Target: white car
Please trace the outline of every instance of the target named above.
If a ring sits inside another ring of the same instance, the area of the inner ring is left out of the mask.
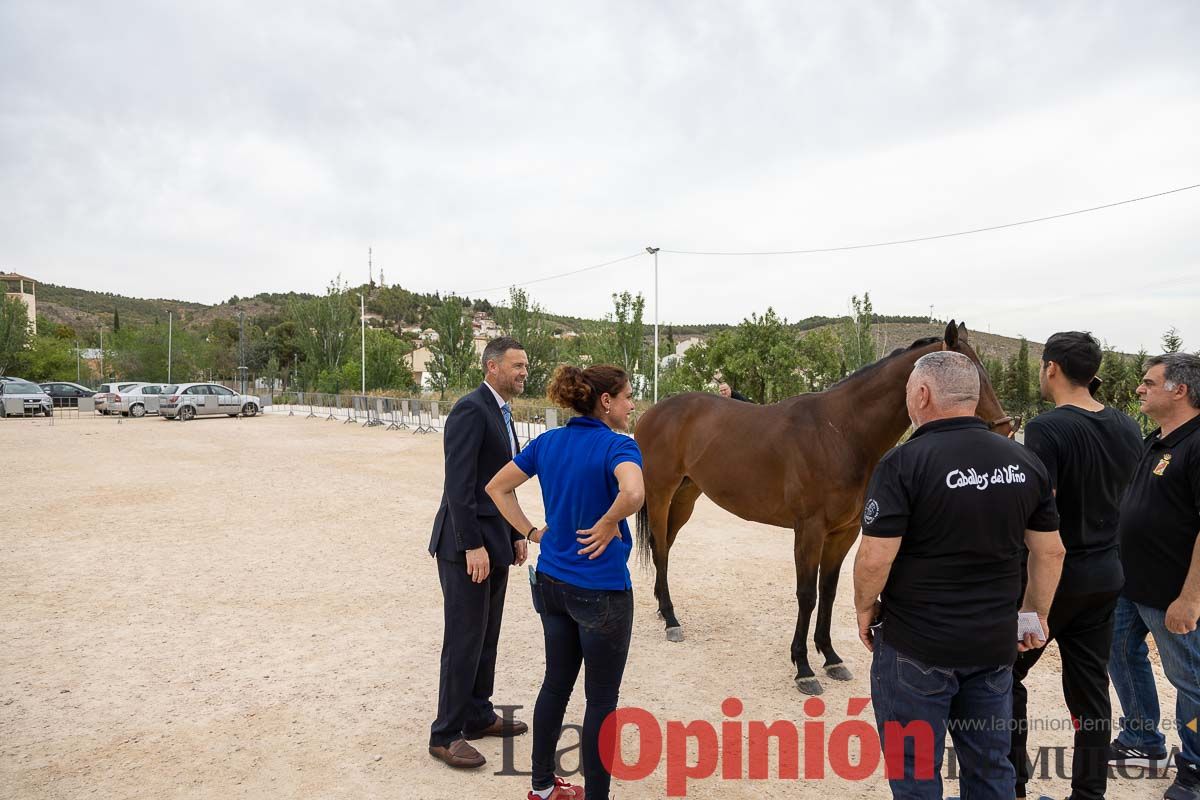
[[[98,387],[94,396],[95,402],[95,409],[102,414],[107,415],[112,413],[109,403],[113,395],[129,387],[137,385],[137,382],[130,381],[102,384]]]
[[[164,388],[171,384],[145,383],[135,383],[108,395],[106,407],[111,413],[119,413],[123,415],[139,418],[149,413],[158,413],[159,402]]]
[[[255,416],[260,409],[260,400],[257,396],[239,394],[222,385],[209,383],[189,383],[164,386],[159,411],[160,416],[165,419],[177,418],[185,422],[199,416],[214,416],[223,414],[234,418],[240,414],[249,417]]]

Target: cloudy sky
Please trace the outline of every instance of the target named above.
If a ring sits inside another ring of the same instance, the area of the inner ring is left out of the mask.
[[[850,295],[870,291],[877,311],[957,317],[977,329],[1041,339],[1056,329],[1087,328],[1121,349],[1156,348],[1162,329],[1175,324],[1192,348],[1200,347],[1200,189],[1046,223],[917,244],[813,255],[691,256],[664,251],[771,251],[832,247],[931,235],[1059,213],[1200,183],[1200,2],[1173,2],[530,3],[88,2],[0,0],[0,269],[82,288],[211,302],[262,291],[319,290],[335,276],[366,281],[368,246],[389,284],[502,299],[506,287],[660,247],[660,318],[674,322],[732,322],[772,305],[789,318],[844,312]],[[534,299],[558,312],[599,317],[614,290],[653,291],[653,261],[648,255],[528,287]]]

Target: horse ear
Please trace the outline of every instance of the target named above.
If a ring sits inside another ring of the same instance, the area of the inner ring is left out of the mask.
[[[959,332],[959,330],[954,320],[951,320],[947,325],[944,336],[944,341],[948,348],[954,348],[957,343]]]
[[[958,338],[964,343],[968,343],[968,331],[965,323],[959,323],[958,328]]]

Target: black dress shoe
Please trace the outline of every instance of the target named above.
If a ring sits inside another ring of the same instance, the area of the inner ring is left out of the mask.
[[[522,721],[496,716],[492,723],[487,727],[471,732],[464,732],[466,739],[475,740],[486,737],[511,737],[523,734],[528,731],[528,725]]]

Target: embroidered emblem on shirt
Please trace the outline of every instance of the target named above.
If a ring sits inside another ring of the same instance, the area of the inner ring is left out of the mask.
[[[880,511],[880,507],[876,500],[871,498],[866,505],[863,516],[863,520],[866,525],[871,525],[878,518]]]
[[[1171,458],[1171,454],[1164,454],[1153,470],[1153,474],[1157,476],[1162,476],[1169,465]]]

